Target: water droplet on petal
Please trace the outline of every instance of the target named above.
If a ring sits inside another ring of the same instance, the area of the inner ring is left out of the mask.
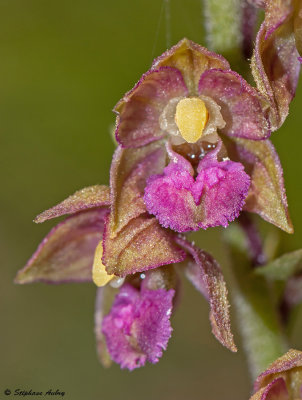
[[[119,278],[121,277],[114,279],[110,282],[111,287],[115,288],[119,288],[124,283],[125,279],[126,278]]]

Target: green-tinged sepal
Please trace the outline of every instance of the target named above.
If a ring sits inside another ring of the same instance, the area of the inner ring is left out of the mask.
[[[233,139],[224,140],[231,158],[241,162],[245,167],[246,172],[250,175],[251,183],[248,195],[246,199],[245,210],[259,215],[265,220],[273,224],[288,233],[293,233],[293,226],[289,215],[287,199],[284,185],[283,170],[278,155],[273,145],[269,140],[253,141],[246,139],[231,138]]]
[[[106,224],[103,243],[103,262],[108,273],[123,277],[130,274],[155,268],[164,265],[180,262],[184,260],[185,254],[181,248],[177,246],[173,239],[173,234],[160,226],[156,218],[150,217],[147,213],[131,220],[115,237],[111,239],[110,230],[110,223]]]
[[[90,281],[92,280],[92,268],[95,250],[98,244],[102,240],[102,236],[104,225],[104,219],[108,212],[106,209],[99,208],[74,214],[61,222],[51,230],[41,243],[36,251],[23,269],[18,272],[15,282],[20,284],[37,282],[38,281],[48,283],[60,283]]]

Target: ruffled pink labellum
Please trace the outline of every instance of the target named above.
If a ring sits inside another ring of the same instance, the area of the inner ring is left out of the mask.
[[[221,225],[225,227],[239,215],[247,195],[250,183],[250,178],[244,171],[243,165],[229,160],[217,161],[217,154],[221,146],[207,154],[200,162],[197,169],[197,175],[194,179],[194,171],[190,163],[181,156],[170,151],[170,163],[164,170],[164,174],[150,177],[145,190],[145,201],[148,211],[156,216],[162,225],[177,231],[182,232]]]
[[[172,312],[172,301],[174,294],[174,290],[167,291],[163,289],[153,290],[149,290],[142,287],[140,291],[129,284],[125,284],[116,297],[110,312],[103,320],[102,327],[102,331],[105,337],[109,353],[113,361],[120,364],[121,368],[126,368],[130,370],[143,366],[148,361],[153,364],[158,362],[167,346],[172,330],[170,323],[170,316]]]

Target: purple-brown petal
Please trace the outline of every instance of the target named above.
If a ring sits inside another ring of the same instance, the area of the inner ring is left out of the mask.
[[[102,238],[104,226],[104,219],[109,211],[102,209],[93,209],[70,216],[53,228],[47,236],[43,240],[36,251],[23,269],[19,271],[16,277],[15,282],[20,284],[38,282],[52,283],[83,282],[92,280],[92,267],[95,249]]]
[[[181,73],[178,69],[169,67],[161,67],[155,70],[151,70],[144,74],[141,79],[131,91],[127,93],[121,101],[116,106],[114,110],[118,115],[117,121],[116,136],[117,141],[124,147],[139,147],[160,139],[165,135],[160,126],[160,116],[170,99],[174,98],[187,96],[188,92]]]
[[[262,395],[263,400],[289,400],[289,394],[287,389],[285,380],[281,377],[276,379],[269,384],[266,389],[264,394]]]
[[[251,397],[250,400],[290,400],[288,391],[286,385],[286,383],[282,376],[280,377],[275,379],[264,388],[260,390]]]
[[[131,370],[143,366],[148,361],[154,364],[158,362],[167,346],[172,330],[170,322],[170,317],[172,310],[172,301],[174,294],[174,290],[167,291],[163,289],[153,290],[149,290],[142,287],[140,291],[128,284],[125,284],[116,297],[110,312],[103,320],[102,327],[102,333],[104,334],[111,358],[123,368]]]
[[[160,141],[148,145],[138,149],[124,149],[120,147],[117,148],[113,157],[110,174],[111,198],[110,233],[110,237],[114,237],[119,231],[125,227],[130,220],[137,217],[141,214],[146,212],[146,207],[144,203],[143,197],[146,181],[150,175],[157,174],[163,170],[165,163],[165,157],[166,151],[163,143]]]
[[[110,224],[107,222],[105,226],[103,244],[103,263],[106,267],[107,272],[121,277],[138,272],[145,271],[159,266],[171,264],[183,261],[185,257],[183,250],[174,243],[174,235],[160,226],[156,218],[151,217],[146,213],[133,219],[113,238],[110,237]]]
[[[296,9],[295,8],[294,27],[295,41],[297,49],[300,55],[302,55],[302,2],[300,1],[296,1],[295,5]]]
[[[302,352],[294,349],[290,349],[287,353],[282,356],[272,363],[263,373],[259,375],[255,382],[254,390],[257,391],[266,386],[276,377],[281,373],[287,373],[297,367],[302,368]]]
[[[96,185],[81,189],[57,205],[47,210],[40,214],[35,218],[34,222],[41,223],[47,220],[58,217],[63,215],[74,214],[78,212],[93,208],[110,205],[110,194],[109,187],[104,185]]]
[[[191,255],[192,259],[188,262],[186,270],[186,275],[196,289],[200,291],[209,303],[210,307],[210,320],[212,327],[212,331],[216,338],[225,346],[233,352],[237,351],[233,338],[230,321],[229,304],[227,296],[228,292],[226,286],[220,267],[216,260],[208,253],[194,246],[194,245],[182,238],[177,238],[176,241],[180,245]]]
[[[250,59],[252,55],[254,43],[254,36],[255,36],[258,17],[258,8],[259,4],[255,4],[255,0],[243,0],[242,5],[241,29],[242,37],[242,52],[245,59]]]
[[[190,95],[198,95],[198,84],[200,77],[206,70],[214,68],[223,69],[229,69],[230,67],[229,63],[222,56],[212,52],[205,48],[185,38],[168,50],[155,60],[152,66],[153,69],[164,66],[168,66],[174,68],[176,68],[180,71],[189,90]]]
[[[214,69],[205,72],[201,77],[199,83],[199,93],[212,98],[221,108],[221,113],[226,124],[222,131],[225,135],[256,140],[261,140],[270,136],[270,128],[265,109],[268,107],[268,103],[262,95],[245,81],[240,75],[233,71],[226,71]]]
[[[289,233],[293,233],[293,227],[289,216],[287,200],[284,184],[283,173],[282,167],[279,158],[273,145],[269,140],[255,142],[250,140],[232,138],[232,141],[224,141],[228,149],[228,153],[232,159],[241,162],[245,167],[245,169],[251,178],[251,184],[244,208],[247,211],[259,214],[262,218]]]
[[[251,65],[254,78],[258,88],[271,102],[270,115],[271,129],[276,130],[281,126],[288,114],[289,105],[295,94],[299,76],[300,67],[293,29],[292,15],[293,11],[291,0],[284,0],[280,1],[270,1],[266,2],[265,20],[261,26],[256,39],[256,43]]]

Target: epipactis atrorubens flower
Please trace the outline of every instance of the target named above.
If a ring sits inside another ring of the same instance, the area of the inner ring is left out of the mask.
[[[281,357],[271,364],[256,380],[254,387],[255,394],[252,396],[250,400],[302,400],[302,352],[295,350],[289,350],[286,354]]]
[[[288,114],[289,109],[289,105],[295,94],[299,76],[302,51],[302,4],[301,0],[249,0],[252,4],[265,9],[265,17],[257,35],[254,52],[251,65],[253,74],[259,91],[267,98],[271,105],[269,111],[272,129],[277,129],[281,126]]]
[[[270,104],[267,97],[251,86],[239,75],[230,69],[228,62],[222,57],[188,40],[184,39],[153,62],[152,67],[114,108],[118,114],[116,132],[116,138],[119,144],[117,152],[134,152],[134,149],[145,149],[146,155],[153,152],[155,148],[161,149],[161,153],[152,161],[154,170],[157,164],[158,173],[149,174],[144,193],[144,200],[148,212],[156,217],[161,225],[179,232],[184,232],[216,226],[226,226],[238,216],[241,210],[256,212],[265,219],[288,232],[293,232],[287,209],[287,202],[283,184],[282,169],[274,147],[268,139],[271,133]]]
[[[289,232],[293,229],[289,220],[281,166],[276,152],[267,138],[270,133],[269,105],[264,96],[250,86],[237,74],[229,69],[229,65],[225,59],[185,39],[157,59],[150,70],[116,107],[118,114],[117,139],[120,144],[114,153],[110,174],[110,187],[96,186],[85,188],[37,217],[36,223],[64,215],[70,215],[51,230],[27,264],[17,275],[16,283],[29,283],[39,281],[50,283],[93,281],[98,287],[95,320],[98,353],[105,366],[112,360],[131,370],[150,362],[157,362],[171,335],[170,317],[176,303],[179,287],[175,264],[180,264],[188,278],[209,302],[212,330],[217,339],[232,351],[236,351],[231,330],[226,286],[219,265],[209,254],[197,248],[174,231],[185,231],[219,225],[225,226],[238,215],[242,208],[260,214],[263,218]]]
[[[185,239],[162,228],[154,217],[150,216],[145,212],[131,218],[131,207],[129,207],[128,223],[112,238],[107,237],[115,210],[111,202],[110,189],[105,186],[97,185],[80,190],[56,206],[40,214],[34,222],[40,222],[64,215],[70,215],[50,231],[26,265],[18,274],[15,281],[21,284],[39,282],[54,284],[73,282],[94,282],[98,287],[95,315],[95,329],[98,355],[104,366],[109,366],[112,360],[130,370],[143,366],[147,362],[156,363],[166,348],[172,332],[170,318],[178,299],[180,282],[174,263],[184,261],[178,266],[184,270],[187,277],[209,302],[210,310],[210,318],[213,333],[220,342],[231,350],[236,351],[230,326],[229,306],[225,282],[219,265],[209,254],[199,249]],[[104,254],[109,246],[111,261],[111,270],[103,264]],[[126,179],[117,197],[123,205],[123,191],[130,182]],[[132,191],[138,193],[140,186],[131,179],[131,172],[128,177],[131,183]],[[111,181],[111,196],[116,192],[114,177]]]

